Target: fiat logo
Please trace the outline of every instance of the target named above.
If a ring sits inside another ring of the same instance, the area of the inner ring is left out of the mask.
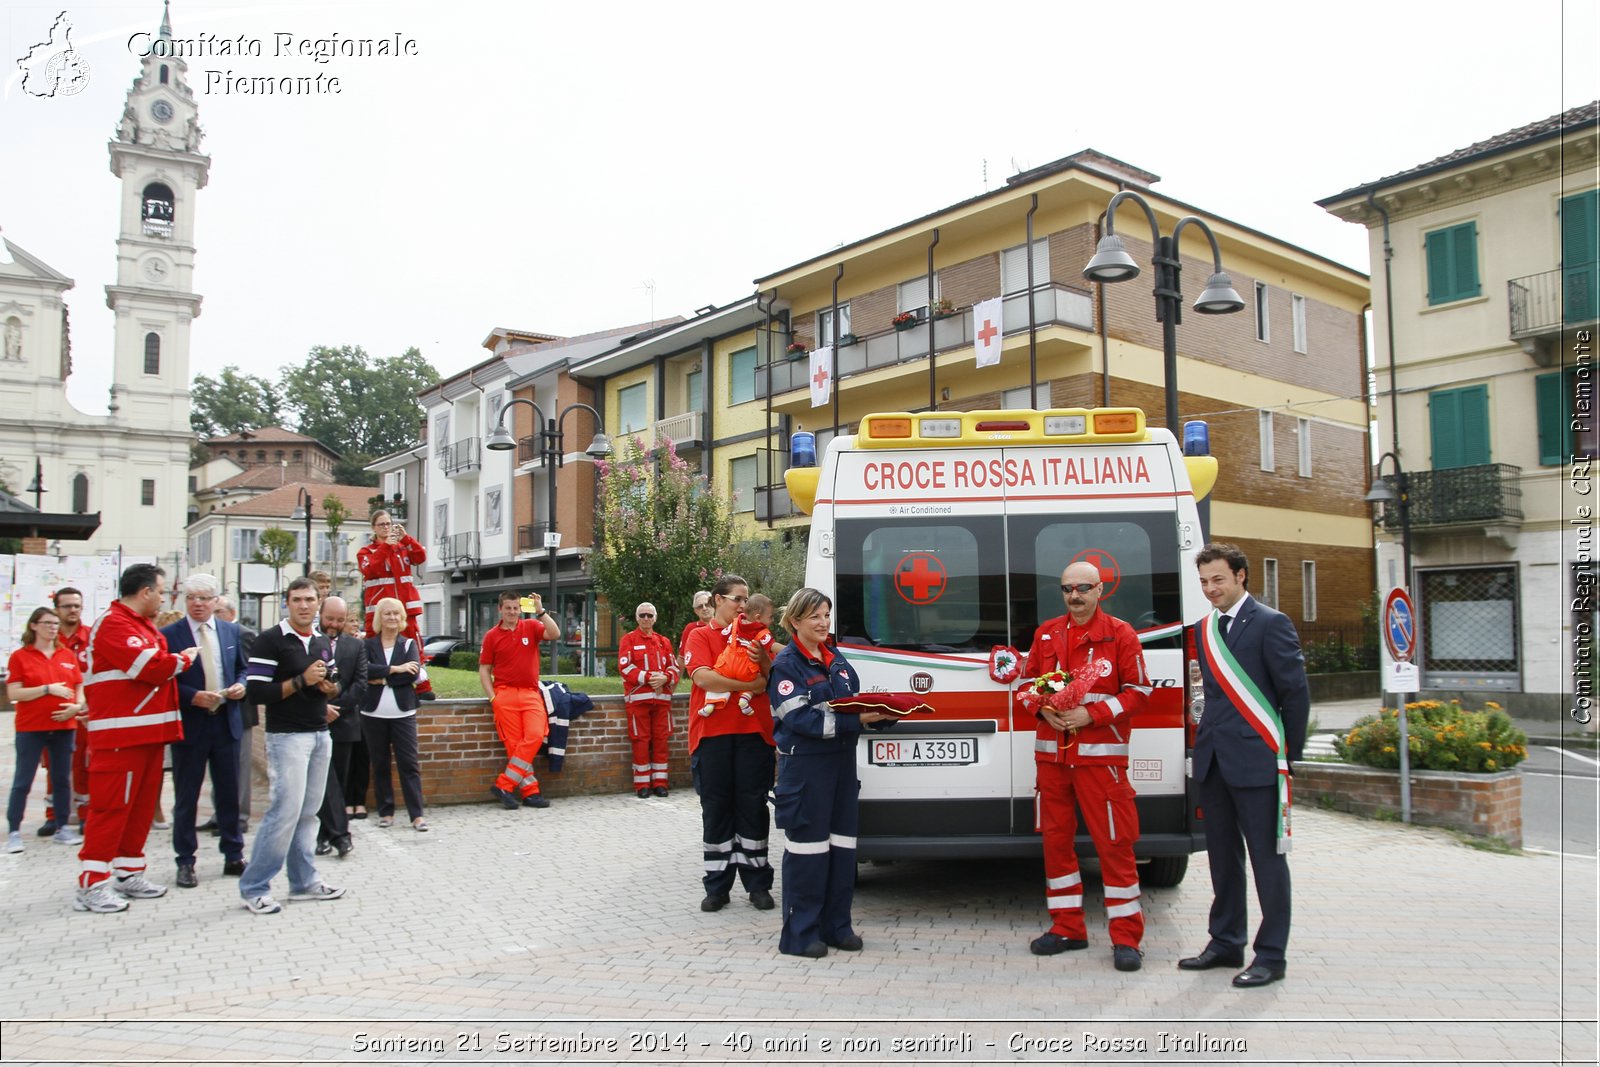
[[[920,693],[926,693],[934,687],[934,678],[929,672],[918,671],[910,676],[910,687],[913,692]]]

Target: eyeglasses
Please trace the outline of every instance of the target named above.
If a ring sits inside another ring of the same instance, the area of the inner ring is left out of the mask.
[[[210,595],[186,594],[186,600],[193,602],[209,602],[217,599],[216,595]]]
[[[41,626],[59,626],[60,622],[59,619],[40,619],[34,624],[36,627]]]
[[[748,603],[749,597],[747,596],[732,596],[722,595],[722,598],[730,600],[737,605],[742,607]]]
[[[1074,593],[1085,594],[1103,583],[1091,583],[1061,584],[1060,589],[1065,594],[1070,594]]]
[[[654,618],[656,613],[644,613],[642,612],[637,614],[637,618],[641,619]]]

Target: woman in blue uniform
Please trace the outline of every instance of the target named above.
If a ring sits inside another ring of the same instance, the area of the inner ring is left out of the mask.
[[[768,684],[780,766],[775,792],[775,824],[786,832],[787,843],[783,859],[783,924],[779,947],[783,953],[813,958],[825,957],[829,946],[846,951],[860,951],[864,942],[852,929],[851,908],[855,875],[859,780],[856,774],[856,746],[863,726],[894,717],[877,711],[848,712],[834,709],[829,701],[854,696],[860,686],[854,670],[842,654],[828,645],[831,623],[831,600],[816,589],[802,588],[791,597],[779,621],[796,638],[773,661]]]

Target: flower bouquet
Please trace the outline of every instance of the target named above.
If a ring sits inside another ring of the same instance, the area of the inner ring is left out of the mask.
[[[1063,711],[1080,706],[1100,676],[1096,663],[1089,661],[1073,672],[1057,669],[1027,681],[1018,689],[1018,699],[1025,708],[1037,715],[1044,708]]]

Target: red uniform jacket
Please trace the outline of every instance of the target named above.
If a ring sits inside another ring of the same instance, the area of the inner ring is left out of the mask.
[[[618,660],[619,672],[623,680],[627,703],[648,702],[670,702],[672,691],[680,680],[680,672],[675,664],[671,642],[665,635],[653,632],[647,636],[638,629],[626,633],[619,644]],[[668,676],[670,684],[666,692],[658,692],[650,688],[646,680],[649,674],[660,671]]]
[[[1083,705],[1094,721],[1073,735],[1058,731],[1041,716],[1036,720],[1036,762],[1127,766],[1130,720],[1146,707],[1151,689],[1137,632],[1127,624],[1098,610],[1085,626],[1076,626],[1068,614],[1049,620],[1038,629],[1024,667],[1024,676],[1030,679],[1060,668],[1070,674],[1088,662],[1095,664],[1098,675]]]
[[[174,655],[152,622],[117,601],[95,623],[90,637],[85,687],[89,719],[87,728],[92,749],[125,747],[183,740],[177,676],[192,663],[192,654]]]
[[[411,578],[412,566],[426,562],[427,554],[423,546],[407,534],[396,544],[373,542],[358,550],[358,566],[364,578],[363,597],[367,632],[375,632],[374,614],[377,602],[386,597],[398,599],[405,607],[409,619],[422,615],[422,604],[419,593]]]

